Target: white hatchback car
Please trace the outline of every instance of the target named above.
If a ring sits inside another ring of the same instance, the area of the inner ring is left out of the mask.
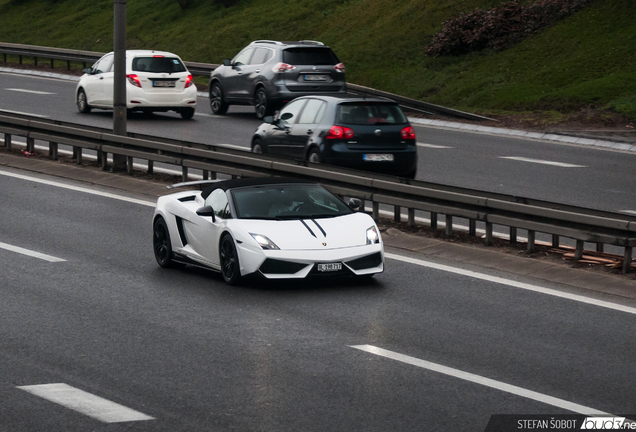
[[[168,52],[144,50],[127,50],[126,55],[126,74],[127,110],[132,111],[152,112],[159,111],[176,111],[185,119],[191,119],[195,111],[197,100],[197,89],[193,82],[193,77],[181,59],[176,55]],[[81,113],[89,113],[92,108],[107,109],[113,109],[114,65],[114,52],[102,56],[91,68],[85,69],[76,89],[76,101],[78,109]]]

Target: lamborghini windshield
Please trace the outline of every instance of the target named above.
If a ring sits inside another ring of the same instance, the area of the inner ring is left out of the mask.
[[[231,190],[236,212],[239,219],[265,219],[276,220],[322,218],[333,217],[353,213],[351,209],[340,199],[319,185],[309,184],[290,184],[288,185],[270,185],[239,188]]]

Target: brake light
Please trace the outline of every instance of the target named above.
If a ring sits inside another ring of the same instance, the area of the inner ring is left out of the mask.
[[[153,55],[154,58],[162,58],[165,56],[161,55]]]
[[[352,129],[347,127],[333,125],[330,129],[327,134],[326,139],[350,139],[354,137],[356,133]]]
[[[141,88],[142,87],[138,76],[135,74],[130,74],[126,75],[127,78],[129,83],[134,86]]]
[[[296,67],[285,63],[280,62],[273,66],[272,70],[277,73],[282,72],[287,72],[296,69]]]
[[[186,88],[190,87],[193,83],[193,77],[192,75],[188,75],[186,78],[185,87]]]
[[[334,66],[334,69],[338,72],[344,73],[345,71],[345,65],[343,63],[339,63]]]
[[[401,133],[401,137],[404,139],[411,139],[415,140],[416,138],[415,131],[413,127],[410,126],[403,129],[402,129]]]

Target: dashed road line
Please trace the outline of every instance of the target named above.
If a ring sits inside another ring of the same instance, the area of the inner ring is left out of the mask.
[[[387,350],[370,345],[359,345],[350,347],[373,354],[443,374],[512,394],[584,415],[607,416],[613,415],[592,408],[547,395],[506,383],[456,369]]]
[[[48,384],[24,386],[18,386],[17,388],[47,400],[106,423],[113,423],[154,420],[154,418],[140,412],[84,391],[63,383],[56,383],[54,384]]]
[[[436,149],[451,149],[454,147],[449,146],[439,145],[424,143],[419,143],[418,141],[417,146],[422,147]]]
[[[513,156],[507,157],[502,156],[498,158],[527,162],[541,164],[556,166],[568,168],[586,168],[587,166],[551,161],[535,159],[522,157],[511,157]]]
[[[6,243],[0,242],[0,249],[4,249],[9,251],[18,253],[24,255],[30,256],[36,258],[50,262],[65,262],[66,260],[49,255],[12,245]]]
[[[43,95],[53,95],[57,93],[42,91],[30,90],[26,89],[10,88],[5,88],[5,90],[19,92],[34,94]]]

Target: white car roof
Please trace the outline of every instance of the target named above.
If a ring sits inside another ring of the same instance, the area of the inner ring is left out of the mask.
[[[164,51],[150,50],[126,50],[127,56],[137,57],[159,55],[169,57],[180,57],[176,55],[176,54]]]

